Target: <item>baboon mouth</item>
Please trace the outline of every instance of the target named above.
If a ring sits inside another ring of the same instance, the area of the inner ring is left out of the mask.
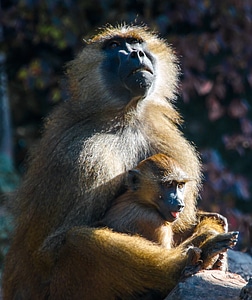
[[[175,212],[170,212],[170,214],[171,214],[173,218],[177,219],[179,216],[180,212],[175,211],[177,212],[173,211]]]
[[[140,67],[133,70],[129,75],[129,76],[132,75],[136,74],[136,73],[144,71],[148,72],[153,75],[153,71],[149,68],[144,66],[142,67]]]

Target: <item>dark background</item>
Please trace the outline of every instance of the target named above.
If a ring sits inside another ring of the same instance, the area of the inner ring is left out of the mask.
[[[182,70],[180,92],[177,105],[185,121],[183,130],[188,139],[194,142],[202,157],[204,170],[204,184],[199,206],[205,210],[220,212],[228,217],[230,228],[240,230],[239,250],[250,251],[251,245],[250,231],[252,210],[252,109],[252,9],[251,0],[180,0],[118,1],[114,0],[86,1],[81,0],[7,1],[1,0],[0,22],[0,53],[6,57],[0,71],[6,75],[10,110],[12,144],[5,135],[9,131],[8,122],[4,122],[4,114],[8,115],[8,111],[1,101],[0,128],[0,192],[5,195],[18,185],[18,180],[25,170],[24,160],[29,149],[39,137],[43,119],[53,107],[66,98],[66,91],[64,87],[64,64],[73,58],[76,53],[81,50],[83,38],[95,34],[97,28],[109,23],[114,25],[123,22],[140,24],[145,23],[169,42],[176,51],[180,61]],[[11,219],[3,205],[2,200],[0,214],[0,252],[3,257],[11,229]],[[1,81],[4,90],[6,81]]]

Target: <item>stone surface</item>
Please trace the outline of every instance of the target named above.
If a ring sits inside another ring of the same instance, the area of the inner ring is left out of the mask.
[[[214,270],[204,270],[195,274],[180,282],[174,289],[164,300],[207,300],[240,300],[239,296],[241,292],[241,290],[247,283],[240,275],[222,271]]]

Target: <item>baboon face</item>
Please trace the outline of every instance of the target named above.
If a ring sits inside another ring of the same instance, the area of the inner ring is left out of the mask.
[[[165,220],[170,221],[170,222],[175,220],[179,217],[179,213],[182,212],[183,209],[185,205],[184,202],[185,186],[185,182],[181,181],[171,180],[166,181],[162,182],[159,184],[160,190],[158,202],[158,210]]]
[[[107,75],[105,80],[109,82],[109,86],[113,85],[114,90],[121,93],[129,92],[131,98],[134,97],[142,97],[146,95],[153,84],[155,77],[155,62],[154,58],[148,50],[145,42],[139,38],[130,35],[125,37],[115,36],[105,41],[103,45],[103,49],[106,59],[105,59],[102,67]]]
[[[180,167],[176,161],[162,154],[158,154],[148,158],[140,163],[135,169],[129,171],[128,176],[128,186],[136,197],[142,203],[140,204],[156,210],[163,219],[169,222],[172,222],[179,218],[179,215],[185,206],[184,200],[186,191],[185,192],[186,183],[189,179],[184,171]]]

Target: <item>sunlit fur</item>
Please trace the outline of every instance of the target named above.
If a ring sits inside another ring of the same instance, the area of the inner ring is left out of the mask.
[[[102,220],[98,224],[101,226],[106,226],[118,232],[134,234],[139,235],[164,247],[170,249],[173,245],[173,225],[180,220],[178,219],[173,222],[164,219],[161,206],[164,200],[164,191],[165,187],[169,182],[174,181],[178,183],[183,182],[186,186],[190,180],[185,172],[184,173],[177,162],[163,154],[156,154],[142,161],[133,169],[133,173],[137,180],[136,183],[129,181],[127,191],[113,201],[112,206],[106,213]]]
[[[176,231],[183,230],[194,223],[195,213],[195,204],[201,179],[200,166],[198,156],[193,146],[187,142],[177,127],[181,122],[181,118],[172,104],[176,98],[179,70],[176,57],[172,49],[164,41],[148,31],[143,27],[119,26],[115,28],[109,26],[88,42],[87,46],[74,61],[69,64],[68,76],[71,82],[70,86],[76,102],[75,108],[78,112],[77,115],[82,119],[92,119],[92,127],[96,128],[97,133],[86,142],[84,159],[89,163],[84,165],[99,173],[104,171],[104,164],[110,163],[109,172],[111,178],[122,173],[136,165],[142,159],[155,152],[162,152],[178,160],[188,176],[195,179],[187,186],[188,203],[190,203],[184,212],[181,221],[177,223]],[[103,60],[101,48],[105,40],[114,36],[133,37],[146,41],[148,48],[156,59],[156,68],[155,72],[157,75],[154,88],[143,101],[139,101],[136,107],[126,110],[124,106],[120,107],[120,99],[113,98],[113,94],[104,86],[102,75],[99,71],[99,66]],[[122,129],[118,137],[111,136],[105,133],[111,131],[119,125]],[[113,152],[118,149],[119,164]],[[98,176],[98,180],[104,181],[104,176]],[[97,68],[93,68],[93,61],[97,62]],[[103,183],[95,181],[98,186]],[[96,79],[90,81],[90,77]],[[94,112],[94,118],[91,117]]]
[[[164,153],[176,160],[193,181],[188,182],[185,200],[187,204],[177,225],[176,232],[192,231],[196,223],[195,206],[201,176],[199,159],[194,147],[184,138],[178,127],[181,122],[180,117],[173,104],[176,97],[179,68],[174,53],[166,43],[142,27],[120,26],[113,28],[109,26],[88,42],[80,54],[67,67],[67,75],[69,82],[69,99],[57,107],[47,119],[43,135],[37,146],[33,150],[29,160],[27,173],[14,199],[16,228],[13,237],[12,244],[6,258],[3,280],[4,300],[22,299],[139,299],[138,296],[150,290],[158,291],[164,297],[176,284],[186,263],[187,255],[184,246],[166,250],[140,238],[114,232],[107,229],[94,229],[89,225],[100,220],[111,203],[124,189],[126,171],[133,168],[142,160],[156,153]],[[155,70],[156,78],[154,86],[145,98],[131,98],[125,104],[125,97],[115,97],[113,93],[115,86],[108,88],[105,84],[102,71],[102,63],[106,58],[102,49],[103,41],[117,35],[139,37],[144,40],[155,58],[156,64]],[[214,234],[210,230],[205,248],[206,258],[213,247],[210,237]]]

